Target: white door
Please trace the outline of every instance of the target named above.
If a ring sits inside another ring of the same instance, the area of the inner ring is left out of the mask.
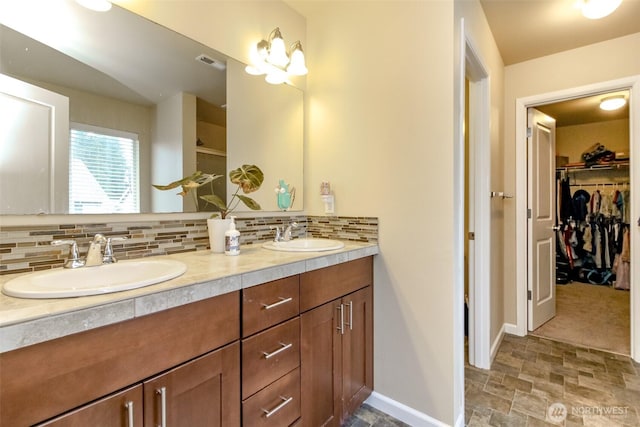
[[[528,218],[528,304],[528,330],[534,330],[555,316],[556,305],[555,294],[555,233],[554,229],[556,206],[555,181],[555,120],[535,109],[528,108]]]
[[[69,103],[67,97],[0,73],[0,192],[2,199],[0,206],[0,214],[17,214],[64,213],[68,211],[68,189]]]

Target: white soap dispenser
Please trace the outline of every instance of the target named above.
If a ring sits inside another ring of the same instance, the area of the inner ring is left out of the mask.
[[[234,256],[239,255],[240,251],[240,232],[236,228],[235,220],[235,216],[230,216],[231,222],[228,229],[225,233],[225,254]]]

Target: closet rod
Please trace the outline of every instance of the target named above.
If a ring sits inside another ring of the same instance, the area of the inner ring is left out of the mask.
[[[568,184],[572,187],[579,186],[579,187],[590,186],[622,186],[626,185],[628,186],[631,184],[628,182],[621,182],[617,183],[584,183],[580,184],[576,183]]]

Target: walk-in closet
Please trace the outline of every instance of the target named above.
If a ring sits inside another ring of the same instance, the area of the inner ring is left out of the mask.
[[[556,197],[557,201],[556,228],[556,316],[533,332],[534,334],[585,346],[626,354],[630,354],[630,203],[631,197],[630,174],[630,141],[628,104],[615,111],[601,111],[598,105],[603,99],[618,96],[628,99],[628,93],[624,91],[614,94],[607,94],[545,106],[539,109],[556,119]],[[588,116],[586,104],[590,104],[594,114]],[[574,114],[570,114],[572,102],[576,105]]]

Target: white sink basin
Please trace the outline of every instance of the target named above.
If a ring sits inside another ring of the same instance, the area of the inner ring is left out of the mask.
[[[186,265],[180,261],[170,260],[158,260],[135,260],[121,261],[117,263],[92,267],[85,267],[74,269],[66,269],[60,268],[28,274],[13,279],[5,283],[2,289],[3,293],[12,297],[39,299],[48,298],[61,298],[103,294],[134,289],[154,284],[180,276],[186,271]]]
[[[273,241],[264,243],[262,247],[270,250],[294,252],[303,252],[326,251],[340,249],[344,247],[344,243],[340,241],[336,240],[320,238],[299,238],[288,241],[276,242]]]

